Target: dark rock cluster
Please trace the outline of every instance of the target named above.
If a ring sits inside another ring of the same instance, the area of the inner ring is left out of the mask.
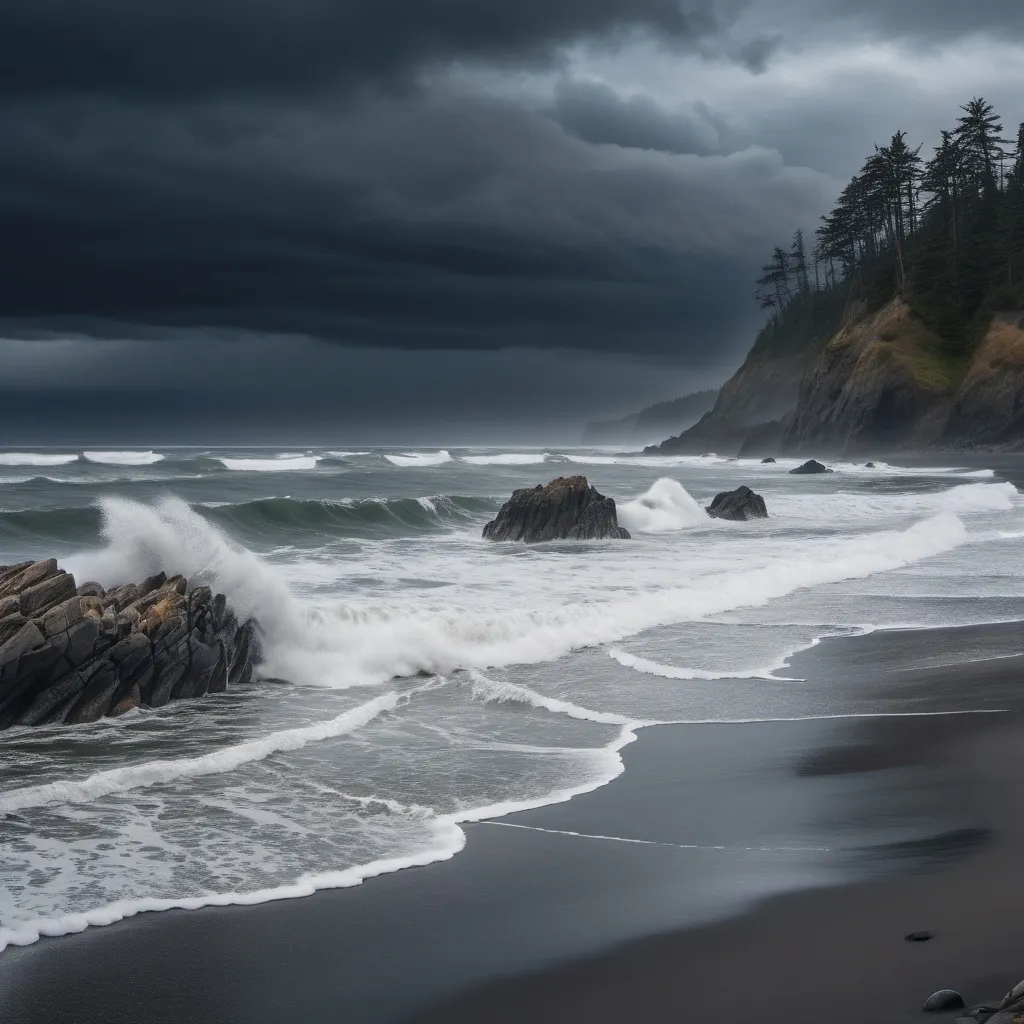
[[[499,511],[497,517],[483,527],[483,538],[497,541],[519,541],[531,543],[559,540],[629,539],[629,532],[618,526],[615,500],[601,494],[582,476],[556,478],[545,486],[518,489]]]
[[[91,722],[105,716],[114,717],[140,705],[159,707],[174,700],[223,691],[230,684],[249,682],[261,652],[259,628],[253,619],[240,624],[222,594],[213,595],[209,586],[189,586],[185,577],[158,573],[139,584],[129,583],[107,590],[95,582],[77,586],[74,578],[51,559],[0,567],[0,726]]]
[[[748,486],[742,486],[733,491],[718,493],[706,510],[708,515],[714,518],[736,521],[743,521],[768,518],[768,513],[763,497],[755,493]]]

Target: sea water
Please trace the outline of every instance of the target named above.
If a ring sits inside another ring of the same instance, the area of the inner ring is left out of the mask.
[[[255,682],[223,694],[81,726],[8,730],[0,738],[0,947],[116,921],[137,912],[293,898],[458,855],[467,822],[565,800],[609,783],[622,771],[621,750],[646,725],[661,722],[709,723],[946,712],[943,705],[879,706],[877,691],[794,675],[789,661],[824,638],[877,630],[1015,620],[1024,617],[1024,504],[1015,487],[989,471],[949,464],[935,469],[839,463],[831,475],[794,477],[792,459],[772,465],[714,457],[657,457],[578,449],[510,449],[29,450],[0,452],[0,562],[55,555],[79,580],[113,585],[164,569],[208,582],[264,626],[266,659]],[[632,541],[506,545],[483,542],[480,531],[514,489],[578,472],[615,500]],[[702,510],[716,493],[744,483],[764,496],[771,518],[742,524],[712,520]]]

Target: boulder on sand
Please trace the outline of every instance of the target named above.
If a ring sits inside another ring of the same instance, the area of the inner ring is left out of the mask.
[[[925,1002],[923,1008],[924,1012],[940,1012],[965,1008],[966,1004],[962,995],[957,991],[950,989],[943,989],[932,994]]]
[[[803,475],[831,473],[834,471],[813,459],[796,468],[789,471],[794,475]]]
[[[743,521],[768,518],[768,512],[763,498],[746,486],[742,486],[733,491],[719,493],[706,509],[709,517],[735,521]]]
[[[531,543],[559,540],[629,539],[629,533],[618,525],[615,501],[601,494],[582,476],[557,478],[546,485],[516,490],[509,501],[504,504],[496,517],[483,528],[483,538],[497,541],[519,541]]]

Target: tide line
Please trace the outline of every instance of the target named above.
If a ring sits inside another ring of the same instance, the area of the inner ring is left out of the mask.
[[[589,834],[566,830],[549,829],[497,821],[484,821],[477,824],[534,831],[543,833],[598,840],[690,850],[742,852],[834,852],[834,847],[795,846],[779,846],[769,847],[721,845],[681,844],[624,837],[595,834]]]

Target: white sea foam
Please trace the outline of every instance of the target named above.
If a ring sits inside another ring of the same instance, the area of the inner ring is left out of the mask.
[[[560,699],[548,697],[529,688],[512,682],[492,680],[474,669],[470,674],[474,696],[485,701],[500,703],[516,703],[530,706],[582,720],[611,725],[640,725],[636,721],[615,713],[595,711]]]
[[[543,464],[548,458],[548,453],[505,453],[503,454],[473,456],[469,455],[461,456],[459,460],[467,464],[484,466],[495,465],[506,465],[513,466]]]
[[[366,451],[329,451],[325,453],[327,457],[338,458],[343,458],[363,456],[369,455],[370,453]]]
[[[281,456],[271,459],[229,458],[222,457],[218,459],[227,469],[234,471],[273,472],[286,472],[308,470],[315,468],[319,460],[317,456],[294,455],[296,456]]]
[[[366,702],[327,721],[277,732],[258,739],[219,749],[197,757],[155,761],[98,772],[83,779],[60,780],[40,785],[15,789],[0,793],[0,814],[56,804],[79,804],[137,789],[208,775],[228,772],[248,763],[262,760],[276,753],[297,750],[316,742],[348,734],[364,726],[385,711],[394,710],[402,699],[398,693],[391,692]]]
[[[80,457],[76,454],[54,454],[10,452],[0,454],[0,465],[7,466],[27,466],[46,467],[66,465],[78,461]]]
[[[450,454],[446,449],[433,453],[407,453],[400,455],[385,454],[384,458],[395,466],[412,468],[437,466],[453,461]]]
[[[95,464],[121,466],[141,466],[154,464],[164,460],[164,455],[150,451],[85,451],[81,454],[88,461]]]
[[[1013,508],[1019,497],[1019,493],[1014,485],[1008,481],[995,484],[966,484],[956,486],[942,493],[939,499],[940,506],[953,512],[988,511],[1006,511]]]
[[[140,578],[166,567],[204,580],[229,596],[239,615],[257,617],[266,631],[267,673],[285,678],[335,687],[376,684],[423,670],[445,674],[458,667],[480,669],[551,660],[582,646],[616,642],[642,630],[763,604],[802,588],[870,576],[951,550],[967,539],[962,522],[947,512],[905,529],[867,533],[850,538],[807,542],[795,556],[791,549],[750,566],[709,573],[688,584],[581,603],[566,602],[553,607],[514,606],[494,610],[404,603],[309,609],[292,596],[281,572],[232,542],[181,501],[171,498],[154,507],[120,499],[102,501],[107,549],[65,560],[75,574],[107,584]]]
[[[641,673],[668,679],[709,681],[729,679],[771,679],[777,681],[796,682],[803,681],[794,678],[780,677],[776,673],[787,667],[790,659],[794,654],[817,645],[820,641],[816,639],[809,644],[805,645],[790,653],[772,665],[754,669],[738,669],[706,670],[662,664],[632,654],[618,648],[609,649],[609,656],[623,666]]]
[[[79,933],[90,927],[106,926],[142,913],[159,912],[175,909],[194,910],[206,907],[249,906],[282,900],[307,897],[321,890],[353,887],[368,879],[414,866],[422,866],[450,859],[465,846],[465,834],[451,818],[439,818],[434,827],[435,842],[426,849],[407,856],[386,858],[340,870],[306,874],[289,884],[252,891],[213,893],[187,898],[153,898],[125,899],[86,911],[33,920],[0,929],[0,951],[11,945],[29,945],[44,936],[58,936]]]
[[[712,522],[704,509],[699,505],[678,481],[666,477],[660,479],[638,498],[618,504],[618,519],[620,524],[632,532],[647,533],[662,533],[700,525],[709,526]]]

